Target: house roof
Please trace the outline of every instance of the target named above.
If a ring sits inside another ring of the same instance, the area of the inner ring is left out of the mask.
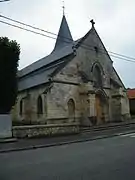
[[[135,89],[127,89],[128,98],[131,99],[135,99]]]

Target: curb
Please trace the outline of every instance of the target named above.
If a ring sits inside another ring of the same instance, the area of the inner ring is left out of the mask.
[[[116,129],[117,127],[117,129],[121,128],[125,128],[128,127],[126,128],[130,127],[129,128],[135,125],[135,123],[126,123],[128,124],[118,125],[114,125],[103,127],[105,126],[101,127],[97,127],[84,130],[81,131],[81,133],[90,132],[95,132],[93,131],[97,132],[95,131],[109,130]]]
[[[4,149],[6,150],[2,149],[4,150],[0,150],[0,153],[4,153],[13,152],[22,151],[36,149],[40,148],[44,148],[57,146],[68,145],[66,144],[80,143],[84,142],[97,140],[100,139],[104,139],[118,136],[123,135],[129,134],[129,131],[128,133],[126,132],[124,133],[120,133],[108,135],[99,136],[91,138],[76,140],[64,142],[55,143],[40,145],[33,145],[28,147],[18,148]],[[134,133],[135,131],[131,131],[130,133]]]
[[[0,144],[8,143],[17,142],[17,139],[15,138],[11,138],[9,139],[0,139]]]

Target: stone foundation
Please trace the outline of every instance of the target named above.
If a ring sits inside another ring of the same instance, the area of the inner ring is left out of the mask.
[[[79,133],[79,124],[75,123],[73,125],[73,123],[71,124],[61,124],[57,125],[59,124],[51,125],[39,125],[23,126],[14,126],[13,129],[13,137],[20,138],[27,138],[49,136],[63,135],[70,134],[74,134]]]
[[[89,119],[92,125],[93,126],[97,124],[97,120],[96,116],[92,116],[94,117],[89,117]]]
[[[123,121],[127,121],[131,119],[130,113],[129,115],[128,113],[126,114],[121,115],[121,120]]]

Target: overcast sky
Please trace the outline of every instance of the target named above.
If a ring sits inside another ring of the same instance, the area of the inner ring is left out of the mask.
[[[135,0],[94,0],[65,0],[65,12],[66,16],[72,35],[75,40],[85,35],[85,33],[92,27],[89,21],[93,18],[96,22],[95,27],[103,42],[106,47],[109,51],[115,52],[129,56],[135,58]],[[1,14],[23,22],[36,26],[54,33],[58,33],[59,28],[62,17],[62,0],[11,0],[8,2],[0,3],[0,12]],[[20,65],[19,68],[22,68],[49,54],[52,50],[54,46],[55,40],[38,35],[5,25],[6,24],[0,24],[0,28],[1,36],[6,36],[13,40],[17,40],[21,47]],[[128,62],[118,59],[111,58],[113,59],[115,68],[122,79],[126,87],[135,87],[135,63]]]

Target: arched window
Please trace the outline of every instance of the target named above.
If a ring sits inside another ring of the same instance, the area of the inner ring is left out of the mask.
[[[23,100],[21,98],[19,106],[19,113],[21,117],[23,113]]]
[[[42,97],[40,95],[37,100],[37,112],[38,116],[42,115],[43,113],[43,106]]]
[[[68,104],[68,114],[69,118],[74,119],[75,119],[75,104],[73,99],[69,99]]]
[[[94,78],[94,85],[97,87],[101,87],[102,85],[102,74],[100,68],[96,65],[94,68],[94,74],[93,72]]]

